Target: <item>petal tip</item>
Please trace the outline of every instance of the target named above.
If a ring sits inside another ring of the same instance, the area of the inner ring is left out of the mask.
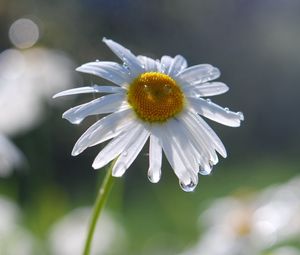
[[[77,125],[81,123],[83,119],[79,118],[75,118],[73,119],[72,117],[68,116],[69,115],[64,113],[62,116],[62,118],[68,120],[71,124],[75,124]]]
[[[95,170],[101,169],[100,168],[99,164],[98,164],[94,162],[92,165],[92,168]]]
[[[228,157],[226,156],[228,156],[226,150],[225,152],[220,155],[224,158],[224,159]]]
[[[79,72],[83,72],[83,65],[80,66],[75,69],[75,70]]]
[[[123,173],[113,172],[112,171],[112,176],[115,177],[122,177],[123,175]]]
[[[72,150],[71,155],[72,156],[76,156],[80,154],[81,152],[74,150]]]

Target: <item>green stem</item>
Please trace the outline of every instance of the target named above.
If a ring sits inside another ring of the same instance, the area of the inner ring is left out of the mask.
[[[112,187],[114,178],[112,176],[112,169],[114,165],[115,161],[115,159],[111,164],[107,171],[106,175],[101,187],[100,187],[96,201],[94,206],[90,223],[87,237],[84,248],[83,255],[88,255],[90,254],[91,246],[92,241],[97,222],[101,212],[104,207],[106,201],[110,191]]]

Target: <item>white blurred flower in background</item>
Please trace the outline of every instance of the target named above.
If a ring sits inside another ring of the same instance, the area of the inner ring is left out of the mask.
[[[21,212],[17,205],[11,201],[3,197],[0,197],[0,254],[7,255],[29,255],[36,254],[35,251],[37,251],[37,244],[35,238],[25,229],[21,226],[19,222],[20,220]]]
[[[23,154],[8,138],[0,134],[0,177],[5,177],[9,175],[11,171],[11,169],[18,168],[25,162]]]
[[[0,133],[2,136],[13,136],[20,133],[24,133],[41,121],[44,116],[45,105],[45,101],[50,99],[53,94],[59,90],[69,88],[74,82],[74,76],[73,74],[74,64],[70,58],[60,51],[44,48],[31,48],[37,41],[39,37],[39,26],[32,20],[23,18],[16,21],[12,24],[9,30],[9,37],[11,41],[18,49],[8,49],[0,53]],[[16,150],[7,150],[0,141],[0,176],[7,175],[12,167],[19,165],[20,161],[13,161],[21,158],[17,156]],[[10,148],[16,148],[12,144]],[[2,165],[3,161],[6,164]],[[8,140],[6,137],[6,144]]]
[[[205,223],[205,229],[198,243],[182,255],[196,255],[200,254],[221,255],[255,255],[262,254],[263,251],[271,248],[288,240],[298,240],[300,236],[300,176],[285,184],[276,186],[269,188],[257,195],[246,199],[230,197],[222,198],[215,201],[210,208],[203,213],[200,221]],[[286,253],[277,253],[281,255]]]
[[[253,216],[254,221],[258,223],[260,222],[271,225],[273,229],[274,242],[277,243],[281,241],[287,240],[296,236],[300,237],[300,177],[298,177],[293,179],[285,184],[268,188],[261,194],[255,202],[255,206],[258,208]],[[259,230],[262,231],[265,229],[264,224],[254,226]]]
[[[60,255],[78,255],[82,254],[85,240],[87,235],[89,217],[91,209],[87,208],[79,208],[74,210],[54,225],[50,231],[49,238],[49,243],[51,254]],[[124,238],[123,229],[116,223],[108,213],[103,213],[97,225],[95,232],[93,245],[91,251],[91,255],[102,254],[107,254],[107,252],[113,249],[121,249]],[[119,245],[113,245],[117,241]]]
[[[24,51],[20,51],[15,49],[8,49],[0,54],[0,118],[6,121],[1,121],[0,126],[0,131],[5,134],[9,135],[13,135],[20,132],[24,132],[39,122],[43,114],[45,100],[48,100],[58,89],[70,87],[73,81],[73,77],[71,71],[73,67],[72,61],[61,52],[55,50],[51,50],[43,48],[35,48]]]

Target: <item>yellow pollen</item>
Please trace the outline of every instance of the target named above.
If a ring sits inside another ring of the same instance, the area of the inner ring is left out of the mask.
[[[148,72],[140,75],[130,84],[127,97],[128,102],[132,107],[138,117],[145,121],[150,122],[163,122],[176,115],[181,112],[184,106],[184,95],[181,89],[173,79],[169,76],[165,74],[156,72]]]

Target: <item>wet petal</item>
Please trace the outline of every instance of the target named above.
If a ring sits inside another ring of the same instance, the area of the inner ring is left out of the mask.
[[[210,141],[214,147],[217,152],[219,152],[222,157],[226,158],[227,156],[226,150],[221,140],[220,139],[210,126],[196,113],[192,112],[188,112],[189,118],[192,121],[189,121],[189,123],[193,129],[198,130],[199,128],[199,132],[203,132],[203,135],[206,135],[207,137],[206,139]],[[183,116],[184,119],[187,116]]]
[[[156,61],[153,59],[148,57],[142,56],[137,56],[137,57],[141,63],[146,73],[147,72],[154,72],[158,71],[158,66],[157,61]]]
[[[191,114],[187,113],[182,116],[181,118],[183,125],[186,129],[189,135],[189,141],[195,148],[198,153],[198,157],[200,166],[200,173],[202,174],[204,173],[209,174],[212,170],[213,165],[218,164],[218,157],[215,150],[215,141],[212,141],[212,138],[206,134],[206,132],[200,124],[195,120],[195,116]]]
[[[185,84],[192,85],[194,85],[206,82],[212,80],[216,79],[220,76],[220,72],[218,68],[213,67],[212,65],[206,64],[201,64],[199,65],[192,66],[190,67],[185,69],[176,76],[177,80],[178,79]]]
[[[101,168],[120,155],[124,150],[128,144],[132,144],[132,143],[136,138],[140,131],[140,126],[136,126],[136,127],[120,134],[120,135],[116,137],[107,144],[100,152],[95,159],[92,166],[95,170]]]
[[[161,67],[161,72],[166,73],[164,74],[169,74],[169,71],[171,66],[173,62],[173,58],[172,58],[169,56],[163,56],[160,61]]]
[[[72,151],[72,155],[75,156],[79,154],[87,148],[103,142],[112,138],[118,135],[122,132],[129,129],[134,127],[134,116],[131,109],[126,110],[118,111],[111,114],[100,119],[84,132],[84,134],[79,138],[74,147]]]
[[[149,150],[149,163],[148,176],[149,180],[153,183],[157,183],[160,179],[161,175],[162,153],[162,148],[160,144],[159,138],[157,137],[153,134],[152,133],[150,137]]]
[[[187,62],[185,58],[180,55],[177,55],[173,60],[172,64],[170,65],[168,74],[172,77],[176,76],[179,73],[184,70],[187,66]]]
[[[107,95],[94,100],[84,104],[74,107],[63,113],[63,118],[67,119],[69,121],[73,124],[78,124],[82,122],[87,116],[114,112],[121,109],[125,109],[129,107],[128,103],[124,100],[125,96],[124,94],[114,94],[112,95]]]
[[[205,100],[201,98],[196,99],[194,98],[189,98],[189,102],[192,108],[198,113],[212,120],[227,126],[236,127],[240,126],[240,122],[244,119],[242,113],[229,111],[228,109],[220,107],[219,105],[215,104],[210,101]]]
[[[132,73],[136,76],[144,72],[144,71],[140,62],[137,57],[133,54],[132,55],[131,51],[121,45],[117,43],[112,40],[104,38],[103,41],[129,68]]]
[[[129,75],[127,70],[122,66],[118,63],[112,62],[98,61],[100,62],[92,62],[84,64],[76,69],[78,71],[95,75],[110,81],[116,84],[117,85],[124,87],[128,86],[132,79]]]
[[[229,87],[225,84],[221,82],[210,82],[212,83],[197,84],[199,85],[190,86],[186,86],[184,89],[186,96],[199,97],[203,97],[219,95],[225,93],[229,90]]]
[[[58,93],[53,96],[53,98],[55,98],[63,96],[80,94],[93,93],[116,93],[125,91],[123,88],[111,86],[104,86],[92,85],[94,86],[89,86],[76,88],[63,91]]]
[[[159,137],[162,144],[162,147],[167,159],[172,167],[180,182],[182,188],[186,191],[192,191],[196,186],[198,182],[198,176],[193,170],[189,168],[189,164],[184,155],[184,151],[183,150],[174,139],[173,133],[170,133],[170,128],[165,123],[165,128],[157,129],[156,134]]]
[[[125,172],[130,166],[136,158],[142,149],[146,142],[149,136],[149,131],[142,125],[140,125],[139,129],[136,134],[132,142],[127,144],[123,151],[118,158],[112,170],[112,175],[118,177],[122,176]]]

